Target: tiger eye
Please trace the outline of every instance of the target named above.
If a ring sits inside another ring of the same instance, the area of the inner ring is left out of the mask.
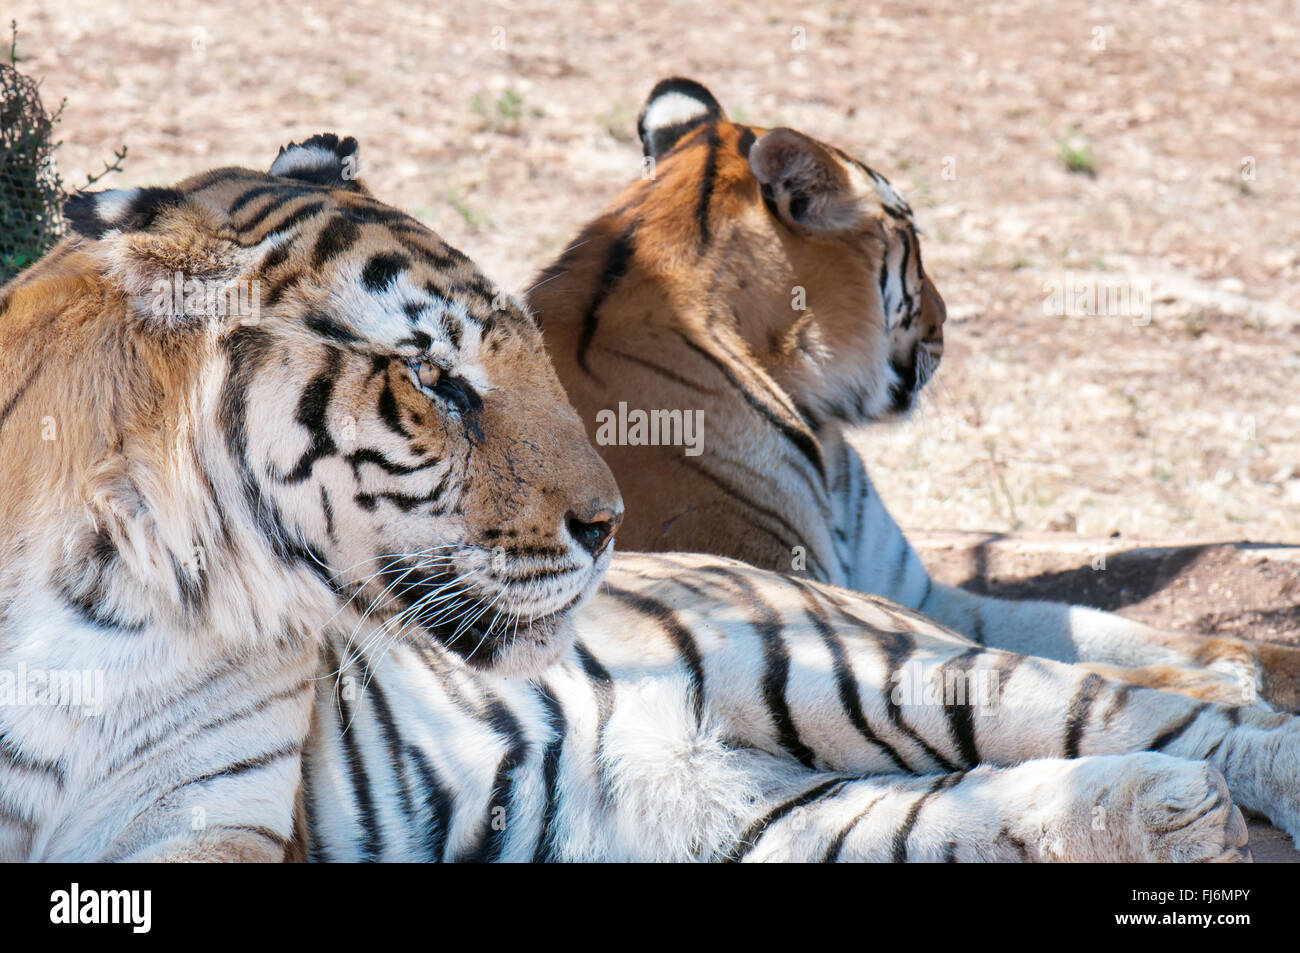
[[[432,390],[438,383],[442,376],[442,369],[436,365],[426,362],[421,362],[416,368],[417,379],[422,387]]]

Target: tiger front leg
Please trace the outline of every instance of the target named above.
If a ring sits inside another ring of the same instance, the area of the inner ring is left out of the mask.
[[[1224,773],[1233,799],[1244,808],[1261,812],[1300,844],[1300,720],[1290,715],[1209,703],[1106,678],[1077,666],[971,646],[905,609],[836,589],[773,579],[731,568],[708,575],[766,608],[756,613],[758,645],[744,638],[701,639],[706,680],[716,710],[727,713],[731,735],[768,751],[782,751],[811,767],[842,773],[950,772],[983,764],[1013,766],[1030,759],[1157,751],[1195,761],[1208,761]],[[753,658],[763,659],[762,677],[751,685],[726,674],[753,669]]]
[[[748,861],[899,862],[1237,862],[1250,860],[1244,817],[1231,801],[1223,776],[1212,766],[1153,753],[1034,761],[1008,768],[980,767],[967,772],[917,777],[824,778],[772,804],[746,829],[730,859]]]
[[[1157,752],[1212,765],[1223,773],[1234,802],[1263,814],[1300,844],[1300,719],[1290,715],[1210,703],[1109,679],[1079,667],[1003,653],[969,650],[925,663],[923,678],[929,681],[937,700],[922,697],[903,707],[902,716],[924,734],[937,739],[942,730],[958,743],[964,757],[977,756],[980,762],[1009,765],[1031,758]],[[981,671],[996,682],[989,696],[956,704],[947,694],[954,684],[974,678],[977,685]]]

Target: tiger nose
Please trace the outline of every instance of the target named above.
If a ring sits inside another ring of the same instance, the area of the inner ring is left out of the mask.
[[[601,507],[589,514],[578,514],[571,510],[566,515],[566,526],[571,537],[584,549],[594,557],[599,556],[605,549],[620,525],[623,515],[622,511],[606,507]]]

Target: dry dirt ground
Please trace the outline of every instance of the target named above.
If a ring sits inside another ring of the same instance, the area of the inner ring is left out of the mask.
[[[847,148],[899,184],[917,209],[928,267],[949,304],[948,353],[929,402],[911,422],[866,438],[876,480],[906,527],[1297,541],[1300,537],[1300,182],[1300,4],[1007,2],[754,4],[540,2],[424,6],[387,0],[139,4],[93,0],[8,0],[4,11],[20,21],[20,54],[52,102],[67,96],[61,167],[74,184],[125,141],[131,153],[117,184],[166,183],[214,164],[268,164],[280,144],[328,128],[360,137],[366,176],[377,193],[414,212],[511,286],[520,287],[641,168],[633,128],[637,107],[657,77],[680,72],[706,81],[739,119],[798,127]],[[1150,288],[1150,316],[1089,315],[1086,299],[1055,309],[1051,289],[1128,289],[1130,306]]]
[[[634,115],[654,80],[676,72],[705,81],[737,119],[799,128],[848,149],[890,178],[910,197],[922,229],[926,264],[948,303],[947,356],[924,407],[908,422],[861,435],[873,477],[905,529],[1057,534],[981,575],[968,566],[969,542],[924,548],[937,573],[977,588],[1082,599],[1169,625],[1295,640],[1300,564],[1240,548],[1127,559],[1130,539],[1300,542],[1300,2],[1271,0],[1239,5],[1203,0],[1130,4],[1094,2],[738,3],[490,2],[429,6],[386,0],[133,4],[91,0],[8,0],[4,14],[19,19],[21,66],[43,80],[47,102],[67,97],[60,167],[74,185],[126,142],[126,170],[105,185],[165,184],[215,164],[268,165],[280,144],[326,129],[358,136],[371,189],[422,218],[507,285],[520,288],[640,169]],[[1096,548],[1120,547],[1105,575],[1089,569]]]

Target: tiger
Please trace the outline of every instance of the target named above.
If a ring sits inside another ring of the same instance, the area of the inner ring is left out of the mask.
[[[501,293],[466,256],[410,217],[373,199],[355,173],[356,140],[325,133],[285,149],[268,173],[230,167],[208,171],[175,185],[77,194],[65,206],[71,234],[0,293],[0,861],[280,861],[299,834],[298,800],[328,632],[380,640],[404,603],[425,637],[496,673],[534,673],[569,645],[572,613],[602,575],[622,506],[612,475],[592,449],[546,358],[539,331],[517,301]]]
[[[396,610],[373,635],[327,632],[317,709],[304,757],[302,852],[313,861],[888,861],[1249,860],[1242,807],[1262,812],[1295,838],[1300,831],[1300,718],[1153,690],[1062,663],[988,648],[889,600],[714,555],[612,552],[628,516],[612,497],[602,501],[613,513],[603,578],[576,609],[558,657],[527,672],[497,663],[489,636],[485,656],[455,652],[456,635],[429,638],[425,621],[460,600],[454,580],[380,598],[378,612]],[[514,387],[461,332],[461,344],[444,352],[442,373]],[[579,422],[550,438],[565,453],[598,460]],[[500,513],[471,517],[482,547],[500,542]],[[423,432],[409,408],[397,420],[413,441]],[[493,609],[479,594],[461,614],[471,620]],[[448,573],[459,580],[464,548],[451,552]],[[508,416],[479,422],[486,442]],[[402,464],[420,459],[415,447],[388,455]],[[391,473],[390,493],[403,493],[400,473]],[[511,479],[529,479],[505,457]],[[313,167],[313,179],[341,171]],[[518,585],[538,574],[526,564]],[[506,544],[505,559],[527,558]]]
[[[375,199],[360,179],[357,141],[325,133],[284,148],[266,173],[219,168],[170,187],[79,194],[66,209],[74,235],[0,292],[0,670],[103,671],[103,694],[89,713],[46,693],[0,709],[0,858],[34,860],[891,860],[1248,860],[1243,807],[1300,837],[1300,718],[1152,690],[1052,661],[990,649],[888,600],[710,555],[614,553],[625,501],[562,388],[530,310],[422,224]],[[248,285],[250,305],[215,306],[224,291]]]
[[[880,174],[842,150],[789,127],[767,129],[731,121],[712,92],[695,80],[675,76],[656,83],[637,118],[645,174],[622,191],[534,281],[528,296],[563,384],[620,484],[629,515],[619,537],[627,550],[704,552],[889,598],[989,646],[1087,666],[1101,674],[1214,700],[1300,710],[1300,648],[1170,632],[1082,606],[986,597],[934,581],[886,507],[846,435],[853,427],[907,416],[942,359],[946,306],[924,263],[909,202]],[[698,415],[696,445],[683,447],[676,424],[624,439],[605,425],[622,407],[660,415]]]

